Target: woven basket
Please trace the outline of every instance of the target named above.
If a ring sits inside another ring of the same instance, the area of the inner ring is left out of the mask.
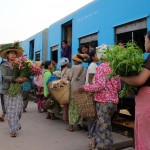
[[[53,106],[54,102],[52,100],[48,99],[46,100],[44,100],[42,101],[44,109],[51,109]]]
[[[48,88],[50,93],[57,102],[59,102],[59,104],[64,105],[64,104],[68,104],[70,100],[70,83],[64,86],[65,87],[55,88],[50,88],[50,84],[52,84],[52,82],[48,84]]]
[[[77,92],[79,91],[75,91],[74,90],[73,95],[75,99],[75,102],[77,106],[78,110],[80,114],[83,118],[94,118],[96,115],[95,104],[93,100],[93,94],[85,92],[81,93]]]

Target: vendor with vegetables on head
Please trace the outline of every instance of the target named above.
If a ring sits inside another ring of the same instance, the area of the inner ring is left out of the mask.
[[[17,130],[18,132],[21,128],[19,121],[21,117],[21,114],[23,110],[23,99],[21,91],[20,92],[20,93],[14,96],[11,96],[9,93],[10,84],[14,82],[22,83],[23,82],[27,81],[28,79],[24,77],[22,79],[21,77],[15,78],[13,75],[13,64],[15,59],[23,55],[23,48],[19,46],[19,42],[17,42],[13,44],[8,44],[4,45],[1,47],[0,56],[2,58],[7,59],[7,61],[1,65],[1,71],[3,79],[2,92],[4,95],[4,100],[7,117],[7,118],[11,133],[10,134],[11,137],[16,137],[17,135]]]
[[[144,63],[144,67],[142,71],[136,76],[126,77],[121,77],[121,81],[122,80],[129,85],[138,86],[140,87],[138,93],[135,97],[135,104],[136,102],[135,109],[135,148],[137,150],[149,150],[150,148],[150,141],[149,143],[150,135],[150,127],[149,129],[150,123],[150,54],[147,59],[146,59]],[[145,46],[146,52],[150,52],[150,30],[145,37]]]
[[[79,92],[83,92],[83,91],[95,93],[94,96],[94,101],[96,101],[96,114],[97,114],[95,122],[91,130],[91,134],[92,140],[89,144],[90,148],[92,149],[96,148],[106,150],[113,150],[113,140],[111,128],[111,116],[113,115],[114,111],[116,108],[119,101],[118,94],[119,89],[120,91],[120,80],[118,76],[110,79],[108,76],[108,75],[112,73],[112,69],[110,68],[109,63],[104,60],[103,57],[108,50],[109,50],[107,45],[104,44],[98,47],[97,48],[97,55],[99,59],[100,59],[102,63],[101,65],[97,67],[94,79],[95,79],[94,83],[92,84],[87,84],[80,88],[79,91]]]

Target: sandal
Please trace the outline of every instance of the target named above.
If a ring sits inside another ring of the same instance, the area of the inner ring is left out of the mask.
[[[4,115],[0,116],[0,121],[3,122],[4,122],[4,116],[2,116]]]
[[[90,150],[95,150],[96,149],[96,145],[94,144],[92,143],[94,142],[89,142],[89,146]]]
[[[66,128],[67,131],[74,132],[74,129],[71,127]]]
[[[16,132],[11,132],[10,135],[10,137],[16,137],[17,136]]]

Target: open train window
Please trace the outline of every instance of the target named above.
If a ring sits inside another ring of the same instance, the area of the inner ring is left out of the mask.
[[[118,42],[125,43],[126,43],[130,41],[135,41],[139,47],[144,51],[142,52],[145,52],[145,48],[144,43],[145,43],[144,36],[146,35],[147,29],[147,21],[146,19],[143,19],[139,20],[126,24],[119,26],[115,28],[116,44],[120,43]]]
[[[89,45],[90,45],[95,48],[96,47],[98,46],[98,33],[93,33],[95,34],[92,34],[79,38],[79,46],[83,46],[83,45],[87,47],[89,47]]]
[[[58,63],[58,45],[54,46],[52,46],[50,50],[51,52],[51,60],[56,61],[54,62]]]
[[[37,51],[35,55],[36,55],[36,61],[40,61],[40,51]]]

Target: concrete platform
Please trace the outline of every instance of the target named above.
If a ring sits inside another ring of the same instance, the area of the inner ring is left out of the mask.
[[[37,108],[37,104],[33,102],[30,102],[27,109],[27,112],[23,114],[21,121],[22,129],[21,131],[16,138],[11,138],[9,135],[9,129],[8,125],[7,120],[4,122],[0,122],[0,150],[10,150],[8,149],[15,150],[48,150],[46,149],[53,150],[88,150],[88,144],[89,140],[87,137],[87,132],[83,131],[71,132],[66,131],[66,129],[67,125],[61,120],[49,120],[45,119],[46,117],[46,113],[38,113]],[[115,147],[119,148],[120,146],[124,146],[124,143],[130,145],[133,141],[133,139],[131,139],[116,133],[113,133]],[[124,150],[134,150],[129,148],[127,149]]]

